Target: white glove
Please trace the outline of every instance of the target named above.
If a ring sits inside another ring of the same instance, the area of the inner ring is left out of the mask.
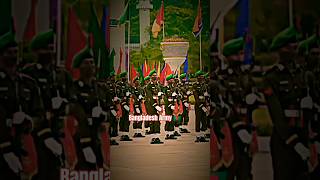
[[[136,108],[136,111],[139,115],[140,113],[140,109],[138,108]]]
[[[20,173],[18,172],[22,171],[22,167],[21,163],[19,159],[13,152],[11,152],[3,154],[4,159],[7,163],[11,170],[15,173]]]
[[[92,117],[96,118],[100,117],[101,114],[103,114],[103,111],[101,107],[99,106],[97,106],[93,108],[92,111]]]
[[[141,99],[144,97],[141,95],[140,94],[138,98]]]
[[[111,110],[111,113],[115,116],[117,116],[117,112],[115,110]]]
[[[172,94],[173,97],[178,95],[174,92]]]
[[[156,108],[155,106],[156,110],[160,112],[162,110],[160,106],[156,106]]]
[[[62,153],[62,148],[61,144],[60,144],[55,140],[51,137],[46,139],[45,138],[44,144],[45,142],[46,147],[52,151],[54,153],[52,154],[59,155],[59,157]]]
[[[206,113],[208,111],[207,108],[203,107],[202,106],[202,110]]]
[[[82,150],[84,154],[86,161],[90,163],[96,163],[96,157],[91,147],[87,147]]]
[[[161,96],[162,94],[162,92],[158,92],[158,96]]]
[[[60,96],[56,97],[55,97],[51,99],[52,104],[52,108],[56,110],[57,109],[59,109],[63,102],[68,102],[65,98],[61,98]]]
[[[303,160],[307,160],[308,157],[310,157],[310,153],[309,149],[305,147],[302,143],[297,143],[294,147],[295,151],[300,155]]]
[[[128,105],[124,105],[124,109],[128,111],[130,111],[130,109]]]
[[[172,105],[171,108],[173,111],[175,108],[175,106]]]
[[[118,97],[114,97],[113,100],[113,102],[120,100]]]
[[[302,99],[300,103],[300,107],[303,108],[312,109],[313,107],[313,101],[311,97],[309,96],[307,96],[303,98]]]
[[[252,140],[252,135],[248,133],[248,131],[243,129],[241,131],[240,129],[237,133],[237,134],[243,143],[250,144]]]
[[[186,102],[184,103],[185,107],[189,107],[189,103]]]
[[[28,115],[25,113],[21,111],[17,112],[16,111],[13,115],[13,124],[21,124],[25,119],[28,120],[32,121],[32,118]]]
[[[320,142],[316,141],[315,143],[318,154],[320,154]]]
[[[257,97],[255,94],[251,93],[252,94],[248,94],[246,97],[246,103],[249,105],[255,104],[253,103],[256,101]]]
[[[128,92],[126,92],[126,96],[129,96],[131,94],[128,90]]]
[[[187,91],[187,95],[190,95],[191,93],[191,91]]]

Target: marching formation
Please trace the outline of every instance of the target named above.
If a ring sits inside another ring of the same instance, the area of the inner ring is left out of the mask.
[[[248,65],[243,64],[245,39],[241,37],[226,42],[223,48],[223,54],[227,62],[227,68],[221,69],[219,64],[212,74],[209,84],[210,103],[212,108],[208,118],[211,126],[211,168],[213,175],[223,179],[236,179],[242,180],[253,179],[252,170],[252,157],[258,151],[257,134],[257,128],[253,120],[253,111],[258,108],[267,108],[269,112],[273,125],[270,143],[274,180],[295,179],[318,179],[320,175],[319,167],[320,143],[319,137],[320,129],[318,117],[319,113],[319,77],[320,48],[319,27],[314,30],[315,34],[305,39],[295,26],[290,26],[274,37],[269,52],[275,60],[275,64],[268,66],[262,66],[257,63]]]
[[[165,85],[160,84],[156,70],[151,71],[148,76],[142,78],[138,76],[134,78],[132,82],[128,82],[127,71],[117,75],[113,72],[105,79],[96,79],[96,67],[91,50],[87,47],[75,56],[73,60],[73,68],[79,69],[79,78],[74,80],[68,71],[56,65],[54,57],[53,39],[55,35],[53,31],[47,31],[34,37],[29,46],[36,59],[35,63],[22,63],[25,61],[18,61],[18,49],[14,33],[9,32],[0,37],[0,113],[0,147],[1,151],[0,170],[5,177],[16,179],[59,179],[61,167],[73,170],[96,170],[100,168],[110,171],[110,145],[120,145],[114,138],[120,136],[120,141],[133,141],[133,138],[139,138],[150,137],[150,144],[163,144],[165,140],[175,140],[184,133],[190,133],[188,127],[192,95],[195,100],[196,122],[196,135],[195,142],[209,142],[209,125],[207,117],[210,111],[210,97],[207,84],[208,75],[201,71],[191,74],[167,75]],[[152,117],[153,119],[130,121],[131,117]],[[165,128],[161,129],[160,117],[165,117]],[[134,130],[134,136],[130,137],[130,125]],[[161,131],[165,131],[165,137],[160,137]]]

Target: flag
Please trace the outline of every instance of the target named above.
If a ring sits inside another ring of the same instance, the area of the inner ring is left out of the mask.
[[[106,44],[106,48],[109,49],[110,47],[110,13],[109,6],[107,5],[103,5],[103,14],[102,18],[101,27],[103,32],[103,36],[105,40]]]
[[[252,64],[252,57],[253,43],[253,39],[250,33],[249,20],[249,10],[250,12],[249,4],[249,0],[240,0],[239,6],[240,10],[240,14],[238,18],[236,32],[236,37],[241,37],[245,38],[244,57],[244,64]]]
[[[199,36],[202,30],[203,26],[202,18],[202,14],[201,1],[199,0],[198,4],[198,8],[197,15],[194,22],[193,31],[194,36],[197,37]]]
[[[110,66],[111,71],[109,71],[108,77],[109,75],[113,70],[114,72],[114,63],[115,51],[113,48],[112,50],[109,56],[108,55],[109,63],[108,63],[111,67]]]
[[[32,0],[31,3],[31,7],[27,23],[24,31],[24,35],[23,40],[26,42],[30,42],[36,33],[36,7],[38,0]]]
[[[72,61],[74,56],[83,49],[86,45],[87,39],[83,31],[82,30],[76,15],[72,7],[70,7],[68,11],[68,21],[67,40],[67,55],[65,63],[65,68],[73,74],[73,78],[77,79],[80,75],[78,70],[72,70]]]
[[[131,72],[130,76],[131,82],[137,75],[137,71],[135,69],[133,64],[131,64],[131,69],[130,67]]]
[[[119,63],[120,61],[117,73],[118,74],[122,73],[121,72],[122,64],[122,60],[123,52],[121,46],[120,49],[120,59]]]
[[[138,66],[138,70],[140,82],[142,84],[144,84],[144,77],[143,72],[140,66]],[[143,63],[142,66],[143,68]]]
[[[161,27],[164,23],[164,5],[163,0],[159,11],[157,15],[155,20],[154,21],[152,28],[152,33],[154,38],[157,38],[158,37],[158,33],[161,31]]]
[[[219,28],[224,28],[221,26],[224,18],[231,9],[237,4],[238,0],[222,0],[224,1],[218,0],[212,0],[212,3],[210,3],[210,9],[212,9],[212,11],[210,11],[210,17],[212,17],[212,19],[210,19],[211,29],[210,45],[211,53],[213,54],[217,52],[220,52],[220,47],[222,47],[223,46],[223,34],[224,30]],[[222,37],[221,39],[218,38]]]
[[[186,58],[184,64],[184,68],[183,72],[186,73],[187,77],[188,80],[188,55],[187,53]]]
[[[12,7],[11,0],[1,0],[0,3],[0,36],[6,33],[12,29],[12,13],[11,11]]]
[[[128,8],[130,0],[129,0],[126,5],[123,12],[119,18],[119,25],[121,25],[125,23],[129,18],[128,15],[129,17],[129,8]]]
[[[160,65],[161,67],[160,60],[157,67],[157,72],[158,76],[159,76],[161,72],[160,67],[161,69]]]
[[[143,73],[144,77],[148,76],[150,71],[150,68],[149,68],[146,60],[145,58],[144,66],[143,70],[144,69]]]
[[[129,71],[129,58],[128,53],[126,50],[125,63],[125,69],[128,73]]]
[[[97,66],[101,67],[99,72],[97,72],[98,74],[98,78],[104,78],[108,77],[110,73],[113,69],[113,62],[111,62],[108,58],[108,52],[106,46],[105,40],[104,38],[102,29],[100,28],[96,12],[93,4],[91,1],[90,6],[90,15],[91,15],[89,23],[89,33],[91,33],[91,37],[93,37],[93,51],[94,55],[95,63]],[[100,51],[101,65],[97,65],[99,56]]]
[[[173,73],[173,72],[169,64],[165,63],[164,67],[160,75],[160,83],[165,84],[166,76]]]

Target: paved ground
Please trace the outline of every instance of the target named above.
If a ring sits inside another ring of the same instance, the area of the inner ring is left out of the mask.
[[[150,137],[140,139],[136,139],[132,142],[120,142],[120,146],[112,146],[111,151],[111,180],[143,180],[147,179],[158,180],[209,180],[210,169],[209,162],[209,156],[210,148],[209,143],[194,143],[195,134],[194,133],[194,111],[190,111],[190,119],[189,128],[192,133],[182,136],[177,140],[165,141],[165,144],[161,145],[149,145]],[[267,153],[258,153],[254,159],[253,165],[254,167],[253,172],[256,180],[271,180],[272,171],[271,168],[271,156]],[[164,140],[164,133],[160,139]],[[163,123],[161,128],[164,128]]]

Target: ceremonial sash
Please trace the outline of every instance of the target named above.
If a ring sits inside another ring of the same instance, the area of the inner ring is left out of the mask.
[[[215,133],[214,132],[213,128],[210,128],[210,166],[213,171],[217,171],[221,166],[222,164],[220,152],[218,139]]]
[[[133,114],[134,112],[134,100],[132,96],[130,99],[130,106],[129,104],[130,108],[130,113]]]
[[[117,109],[118,109],[117,114],[117,118],[121,118],[122,116],[122,111],[121,104],[120,103],[116,105]]]
[[[23,134],[21,138],[22,142],[23,149],[27,152],[27,156],[22,156],[22,165],[24,173],[31,177],[37,173],[38,169],[37,153],[32,135],[29,133],[27,134]]]
[[[61,138],[66,159],[66,166],[71,169],[74,169],[78,161],[75,143],[73,137],[74,136],[76,132],[77,121],[74,116],[69,116],[65,119],[64,134],[64,138]]]
[[[110,167],[110,141],[109,134],[105,131],[104,131],[100,134],[101,144],[101,149],[103,158],[104,166],[105,169],[109,169]]]
[[[251,155],[253,155],[258,152],[259,149],[258,146],[257,132],[255,129],[252,133],[252,141],[250,145],[250,149]]]
[[[145,107],[145,102],[142,102],[141,106],[142,114],[145,115],[147,114],[146,105]]]
[[[223,133],[224,137],[225,138],[221,140],[222,150],[222,156],[223,162],[226,167],[229,167],[233,161],[234,157],[233,149],[232,138],[231,131],[229,126],[227,122],[225,121],[224,120],[224,125],[221,131]]]
[[[310,157],[309,161],[311,166],[311,172],[315,170],[315,169],[318,165],[318,155],[316,145],[313,143],[309,145],[310,151]]]
[[[183,112],[184,110],[182,101],[180,101],[179,108],[179,114],[183,114]]]

